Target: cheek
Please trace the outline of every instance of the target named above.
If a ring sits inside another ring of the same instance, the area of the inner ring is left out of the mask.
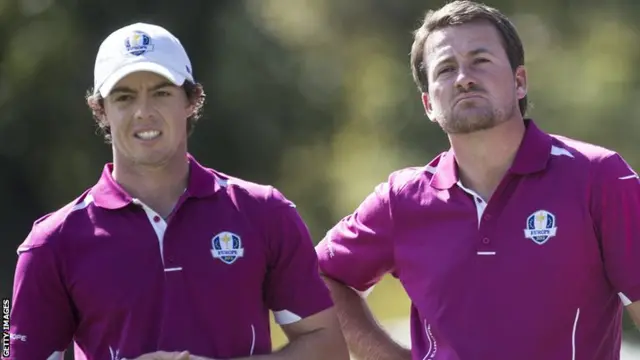
[[[517,89],[517,81],[513,73],[509,70],[507,71],[503,71],[499,76],[495,76],[495,78],[499,79],[499,82],[495,82],[493,86],[499,86],[499,90],[503,93],[514,93]]]
[[[438,108],[443,107],[446,101],[447,95],[447,90],[440,86],[436,86],[433,90],[431,96],[432,101],[432,105],[434,108]]]
[[[122,120],[124,117],[123,111],[117,107],[113,106],[106,108],[104,115],[103,122],[110,127],[112,133],[119,131],[122,127]]]
[[[180,106],[167,106],[161,110],[162,117],[164,118],[168,126],[172,128],[179,129],[186,128],[186,121],[188,114],[187,110]]]
[[[167,115],[166,116],[170,118],[172,123],[176,124],[185,122],[186,120],[187,114],[186,110],[180,107],[176,106],[173,106],[167,109],[163,112]]]

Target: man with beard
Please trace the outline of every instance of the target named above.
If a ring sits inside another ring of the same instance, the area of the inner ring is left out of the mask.
[[[608,149],[562,137],[546,134],[525,116],[527,104],[527,80],[523,47],[514,25],[496,9],[469,1],[455,1],[427,14],[422,26],[416,31],[410,59],[414,78],[421,92],[426,115],[444,130],[452,146],[425,166],[396,170],[368,196],[358,208],[332,228],[316,249],[321,270],[331,290],[350,349],[359,359],[427,359],[450,360],[487,359],[552,360],[569,359],[612,360],[620,358],[621,310],[626,307],[634,321],[640,325],[640,187],[638,176],[618,154]],[[411,351],[395,342],[380,328],[366,306],[363,296],[387,273],[399,279],[411,300]]]

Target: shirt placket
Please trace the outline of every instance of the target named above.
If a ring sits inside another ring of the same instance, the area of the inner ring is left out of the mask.
[[[187,296],[185,285],[182,273],[182,268],[171,245],[167,246],[167,234],[170,229],[170,221],[167,221],[152,209],[138,200],[133,201],[143,208],[151,225],[157,236],[159,247],[159,253],[163,265],[164,277],[163,311],[162,314],[158,314],[161,318],[161,326],[160,333],[157,344],[159,350],[183,350],[176,348],[181,329],[188,329],[183,322],[188,320],[183,311],[185,307],[183,299]]]

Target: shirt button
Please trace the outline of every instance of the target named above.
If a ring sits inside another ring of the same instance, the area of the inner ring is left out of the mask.
[[[483,244],[488,244],[490,243],[490,239],[488,238],[483,238],[482,241]]]
[[[485,214],[483,217],[485,221],[487,221],[491,219],[493,217],[489,214]]]
[[[160,222],[161,218],[157,215],[156,214],[153,218],[153,221],[157,223],[158,222]]]

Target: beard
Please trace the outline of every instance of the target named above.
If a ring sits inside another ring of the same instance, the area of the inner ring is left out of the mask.
[[[512,117],[516,108],[513,106],[509,108],[498,108],[493,106],[487,99],[481,98],[471,98],[457,103],[447,112],[441,111],[436,116],[436,120],[446,134],[467,134],[479,131],[490,129],[500,124],[505,122]]]

